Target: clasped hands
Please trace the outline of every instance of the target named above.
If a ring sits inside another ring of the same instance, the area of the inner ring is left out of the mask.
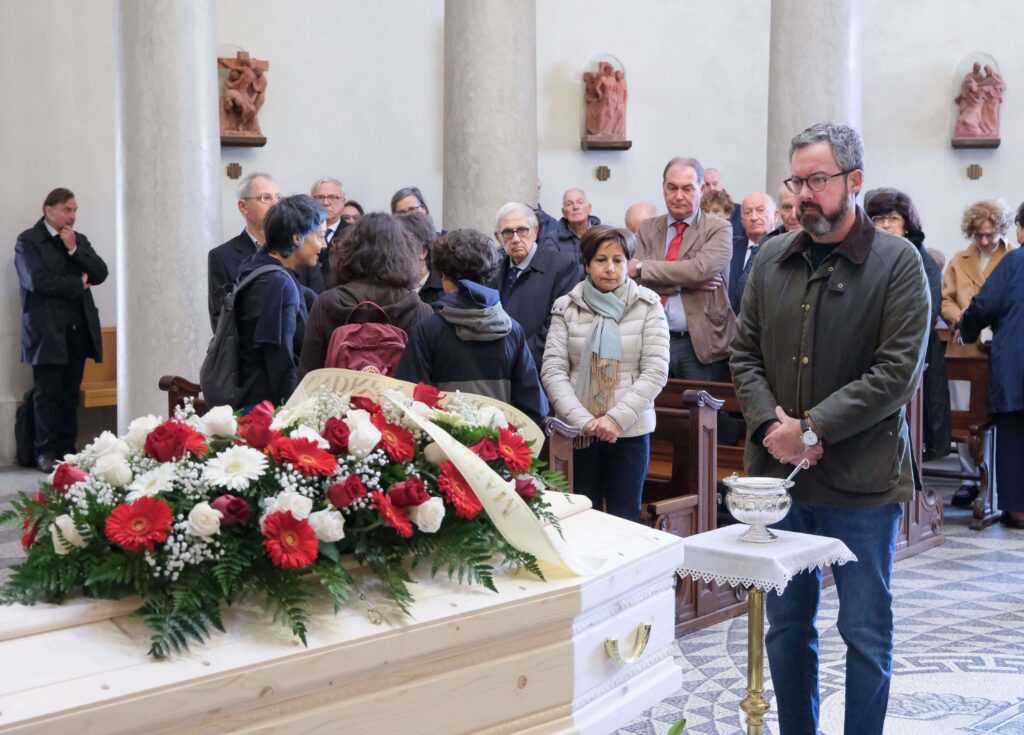
[[[720,287],[724,285],[724,279],[720,273],[716,273],[707,279],[687,288],[686,290],[699,291],[715,291]],[[635,257],[628,262],[628,275],[632,278],[637,278],[637,266],[640,261]]]
[[[776,460],[784,464],[798,465],[804,458],[809,462],[808,466],[813,466],[820,460],[823,454],[823,448],[821,443],[808,447],[803,442],[800,421],[787,415],[781,406],[777,406],[775,411],[778,422],[770,425],[766,431],[763,445]]]
[[[615,442],[620,434],[620,430],[614,421],[605,416],[592,419],[583,426],[583,434],[587,436],[594,436],[601,440],[611,443]]]

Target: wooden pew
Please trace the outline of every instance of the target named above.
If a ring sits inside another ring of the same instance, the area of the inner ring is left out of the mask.
[[[972,518],[968,526],[974,530],[981,530],[999,519],[998,502],[994,479],[994,450],[993,423],[988,417],[986,404],[989,372],[989,355],[984,348],[980,351],[969,345],[945,355],[948,381],[958,380],[970,382],[970,396],[968,409],[951,409],[951,436],[954,442],[965,444],[978,470],[977,475],[955,471],[929,468],[924,471],[926,476],[953,479],[977,479],[979,483],[979,493],[972,505]],[[939,330],[944,342],[948,342],[948,330]]]
[[[197,414],[202,415],[207,412],[208,407],[204,399],[200,397],[200,386],[180,376],[166,375],[160,378],[158,385],[161,390],[168,393],[168,417],[172,416],[176,407],[183,406],[187,398],[193,399],[193,405]]]
[[[103,363],[97,363],[89,357],[85,363],[82,382],[80,387],[79,402],[80,407],[87,408],[106,406],[117,406],[117,349],[116,326],[102,326],[101,331]]]

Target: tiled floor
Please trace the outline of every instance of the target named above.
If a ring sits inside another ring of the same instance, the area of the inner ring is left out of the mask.
[[[997,525],[978,533],[967,528],[968,511],[947,508],[944,545],[897,563],[894,581],[897,637],[893,684],[886,731],[892,735],[939,735],[945,733],[1024,735],[1024,531],[1009,531]],[[619,731],[617,735],[663,735],[678,719],[688,718],[687,735],[744,733],[737,704],[745,694],[746,618],[740,617],[679,639],[679,661],[684,671],[683,689]],[[833,588],[823,595],[821,618],[821,699],[822,731],[828,735],[842,734],[845,648],[835,628],[838,605]],[[33,490],[42,475],[32,470],[0,467],[0,508],[19,490]],[[10,526],[0,528],[0,584],[21,554],[18,529]],[[769,712],[767,732],[777,735],[774,720]],[[771,699],[770,673],[765,667],[766,688]],[[953,487],[942,490],[948,499]]]

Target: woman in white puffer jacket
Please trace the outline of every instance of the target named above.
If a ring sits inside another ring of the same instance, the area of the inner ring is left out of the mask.
[[[595,508],[634,521],[639,521],[641,494],[649,460],[650,434],[655,426],[654,400],[667,381],[670,337],[666,318],[659,295],[627,278],[627,267],[635,249],[634,235],[625,230],[599,225],[590,228],[579,244],[587,275],[571,292],[555,301],[545,347],[541,379],[557,418],[584,431],[574,451],[573,492],[589,496]]]

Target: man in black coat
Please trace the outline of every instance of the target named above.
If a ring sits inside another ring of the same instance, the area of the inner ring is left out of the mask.
[[[66,188],[56,188],[48,194],[43,205],[43,219],[17,237],[15,262],[19,280],[22,309],[21,334],[21,361],[32,365],[36,465],[41,472],[52,472],[58,457],[75,451],[79,392],[86,357],[102,360],[102,343],[98,313],[90,289],[104,281],[108,274],[108,268],[83,234],[74,231],[77,203],[74,194]]]
[[[746,282],[760,246],[768,237],[768,233],[775,225],[777,211],[775,203],[768,194],[761,192],[753,192],[743,199],[740,208],[743,234],[733,238],[733,247],[728,288],[730,303],[734,313],[739,314],[742,297]]]
[[[493,285],[499,292],[501,304],[507,313],[522,326],[535,363],[539,371],[550,321],[552,304],[556,299],[570,291],[580,280],[577,263],[566,256],[550,248],[537,246],[538,220],[532,209],[524,204],[512,201],[498,211],[495,238],[504,250]]]
[[[263,223],[267,212],[281,197],[278,185],[270,174],[255,171],[243,178],[238,188],[237,205],[246,223],[245,229],[237,236],[214,248],[208,253],[208,305],[212,329],[215,333],[223,297],[235,282],[242,262],[256,252],[265,242]],[[299,283],[316,294],[305,294],[308,308],[314,297],[326,288],[319,266],[303,268],[298,270]]]

